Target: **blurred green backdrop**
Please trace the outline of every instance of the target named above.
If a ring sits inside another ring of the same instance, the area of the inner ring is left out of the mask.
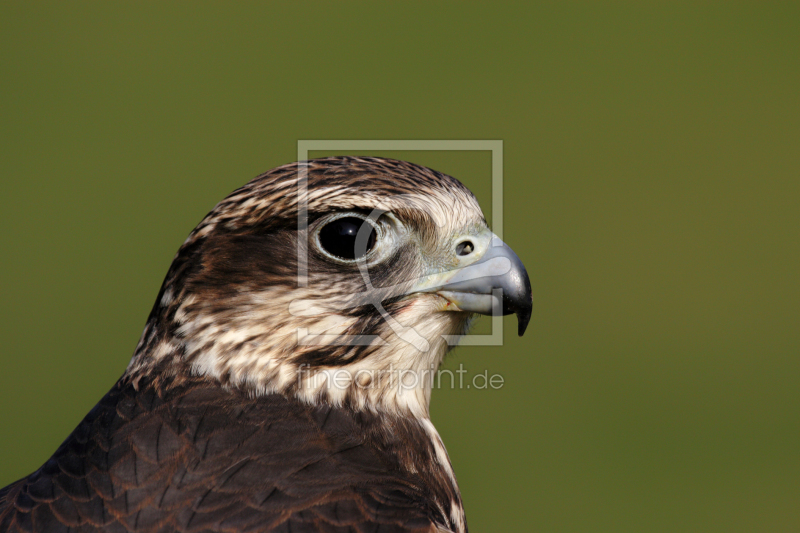
[[[0,6],[0,160],[2,164],[2,340],[0,386],[0,486],[36,469],[123,372],[173,254],[194,225],[226,194],[262,171],[295,160],[297,139],[503,139],[505,154],[505,237],[527,264],[534,287],[534,319],[526,337],[518,339],[508,318],[504,347],[458,349],[447,364],[505,376],[502,390],[440,390],[433,393],[433,416],[456,467],[472,532],[789,532],[800,528],[800,3],[566,3],[469,5],[461,3],[325,3],[3,2]],[[490,165],[488,153],[412,152],[397,155],[460,177],[490,208]]]

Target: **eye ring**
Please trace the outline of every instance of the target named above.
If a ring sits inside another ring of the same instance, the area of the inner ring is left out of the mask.
[[[358,213],[347,212],[338,214],[325,220],[315,232],[315,240],[318,248],[322,253],[338,262],[350,263],[365,259],[375,248],[380,232],[379,226],[370,219]],[[363,224],[368,224],[370,228],[365,228]]]

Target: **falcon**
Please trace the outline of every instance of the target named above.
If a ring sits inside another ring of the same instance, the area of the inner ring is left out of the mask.
[[[437,368],[478,314],[517,314],[520,336],[531,318],[531,287],[526,271],[518,256],[489,229],[475,196],[455,178],[408,162],[368,157],[335,157],[290,164],[265,173],[229,195],[200,222],[177,252],[157,297],[136,350],[124,374],[38,471],[0,490],[0,532],[454,532],[467,532],[460,493],[445,447],[429,418],[429,402]]]

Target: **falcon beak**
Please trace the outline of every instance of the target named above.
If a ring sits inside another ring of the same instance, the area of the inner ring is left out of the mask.
[[[456,305],[458,310],[488,315],[507,315],[513,313],[517,315],[519,336],[523,335],[530,320],[532,309],[532,297],[530,281],[523,263],[511,248],[495,235],[491,234],[487,244],[473,253],[476,259],[462,268],[434,276],[435,282],[431,285],[420,289],[425,292],[434,292]]]

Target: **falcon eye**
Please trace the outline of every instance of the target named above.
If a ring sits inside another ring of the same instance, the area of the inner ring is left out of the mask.
[[[376,243],[376,231],[373,225],[358,217],[343,217],[332,221],[320,229],[318,236],[320,246],[328,253],[340,259],[349,260],[360,259],[373,249]],[[364,234],[357,243],[358,233],[364,225],[368,226],[363,229],[366,233],[366,246],[364,246]]]
[[[468,255],[472,253],[474,249],[474,244],[470,241],[464,241],[460,243],[456,248],[456,252],[458,256],[464,256]]]

